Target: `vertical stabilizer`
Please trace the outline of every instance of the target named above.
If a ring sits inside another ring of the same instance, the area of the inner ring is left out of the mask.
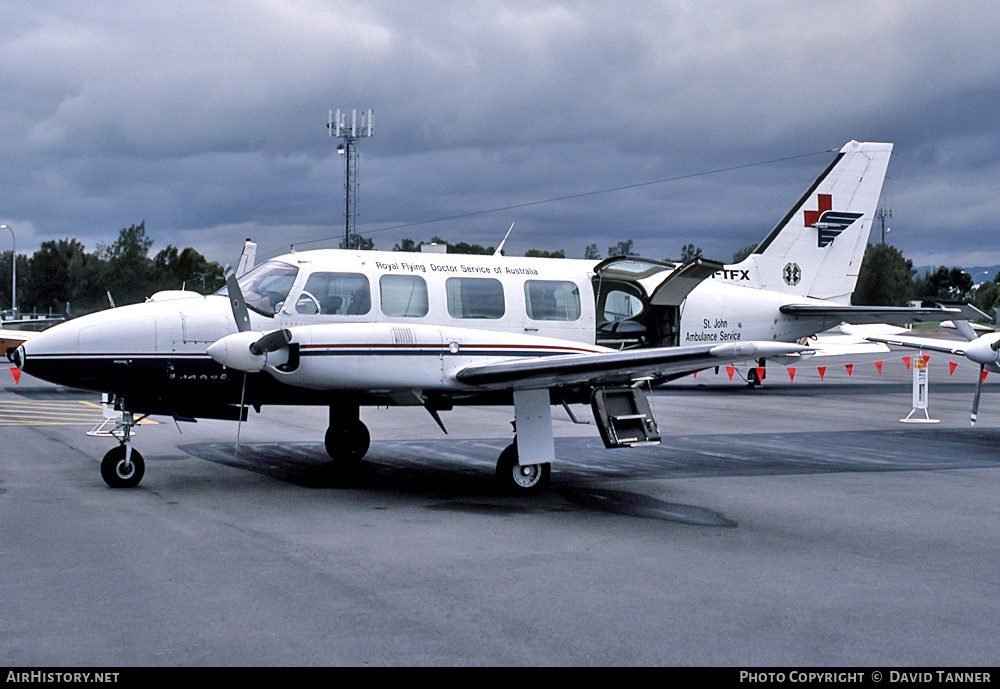
[[[245,243],[235,274],[236,279],[240,277],[251,270],[255,264],[255,257],[257,246],[249,237]]]
[[[750,277],[738,284],[848,304],[855,286],[879,199],[892,148],[889,143],[860,143],[852,140],[842,148],[837,157],[782,220],[757,247],[751,255],[732,270],[732,274]]]

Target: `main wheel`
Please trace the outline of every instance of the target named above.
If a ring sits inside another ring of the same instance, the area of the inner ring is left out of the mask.
[[[506,492],[518,495],[533,495],[538,493],[545,487],[550,477],[551,467],[549,463],[521,465],[519,460],[516,441],[502,451],[497,463],[496,474],[501,486]]]
[[[129,464],[125,462],[126,448],[123,444],[107,452],[101,463],[101,474],[105,482],[112,488],[129,488],[137,486],[143,477],[144,473],[144,461],[138,450],[132,449]]]
[[[342,427],[330,426],[325,435],[325,446],[328,453],[335,461],[357,462],[364,457],[370,447],[370,434],[365,424],[359,420],[354,420]]]

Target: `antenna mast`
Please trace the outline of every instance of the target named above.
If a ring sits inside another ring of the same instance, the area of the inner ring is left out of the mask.
[[[337,146],[337,153],[345,157],[345,233],[341,248],[360,248],[360,239],[356,233],[358,184],[357,175],[357,152],[356,145],[359,140],[373,135],[373,110],[362,111],[359,119],[357,110],[352,110],[350,124],[346,120],[346,112],[329,110],[328,126],[330,138],[339,138],[343,141]]]
[[[885,234],[887,230],[885,223],[886,219],[892,217],[892,209],[880,208],[875,212],[874,219],[881,222],[881,243],[885,245]]]

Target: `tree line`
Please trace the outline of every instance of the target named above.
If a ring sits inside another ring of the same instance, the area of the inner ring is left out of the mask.
[[[109,296],[119,306],[142,301],[156,291],[184,288],[206,294],[216,291],[224,284],[223,269],[218,263],[209,261],[192,247],[182,249],[169,245],[154,256],[148,256],[154,240],[147,236],[144,221],[121,230],[116,240],[110,246],[101,246],[89,253],[78,239],[68,238],[42,242],[39,249],[30,256],[21,254],[16,257],[18,310],[23,314],[34,312],[69,311],[75,315],[109,307]],[[7,309],[11,303],[12,251],[0,253],[0,304]]]

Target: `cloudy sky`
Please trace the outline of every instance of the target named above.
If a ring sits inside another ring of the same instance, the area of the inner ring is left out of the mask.
[[[0,0],[0,222],[15,227],[19,253],[31,253],[45,240],[77,236],[90,251],[113,240],[121,228],[144,220],[155,248],[193,246],[213,260],[234,263],[244,238],[252,236],[265,256],[286,252],[290,245],[343,234],[344,168],[326,128],[329,109],[374,109],[376,135],[359,143],[359,229],[386,250],[405,237],[496,244],[514,222],[508,254],[539,247],[581,257],[588,243],[606,248],[626,238],[647,258],[677,257],[684,243],[697,244],[707,257],[728,261],[735,250],[761,239],[833,158],[829,151],[852,139],[896,144],[881,202],[892,211],[888,239],[917,264],[992,265],[1000,263],[997,229],[1000,203],[1000,9],[995,0],[696,2],[679,0],[598,2],[395,0],[173,0],[168,3],[101,0]],[[687,176],[678,180],[478,215],[472,213]],[[10,233],[3,233],[0,250],[9,249]],[[335,246],[335,239],[300,248]]]

